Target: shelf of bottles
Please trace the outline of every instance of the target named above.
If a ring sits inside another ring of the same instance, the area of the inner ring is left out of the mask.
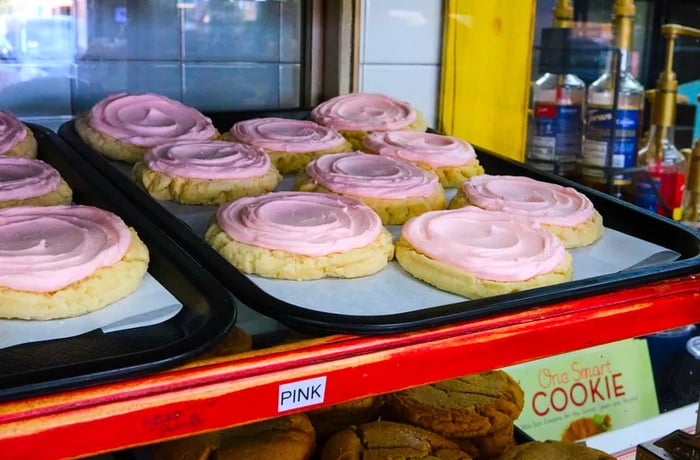
[[[659,76],[655,89],[646,91],[631,72],[630,55],[635,6],[633,0],[614,0],[612,22],[613,46],[583,46],[574,39],[571,30],[571,9],[568,0],[559,0],[554,10],[555,21],[552,28],[543,30],[540,69],[545,74],[535,82],[533,89],[533,109],[525,161],[537,168],[564,176],[672,219],[688,222],[683,212],[691,184],[686,185],[689,157],[674,146],[673,135],[675,123],[678,83],[672,67],[676,38],[682,35],[700,37],[700,30],[676,24],[667,24],[662,27],[662,34],[667,40],[665,67]],[[571,72],[581,67],[571,63],[583,61],[594,62],[596,56],[606,56],[606,65],[603,73],[587,87],[583,81]],[[650,128],[643,136],[642,118],[645,97],[651,99]]]

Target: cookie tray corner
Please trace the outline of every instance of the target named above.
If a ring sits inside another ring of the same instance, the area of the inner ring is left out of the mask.
[[[72,337],[21,344],[0,350],[0,401],[10,400],[75,389],[152,373],[183,363],[211,347],[224,336],[235,323],[237,309],[229,292],[172,239],[148,219],[53,131],[40,125],[27,123],[38,141],[38,158],[54,167],[71,187],[74,203],[99,207],[115,213],[137,232],[149,249],[150,255],[149,273],[182,303],[183,307],[174,317],[158,324],[106,333],[99,330]]]
[[[588,296],[700,272],[700,235],[680,224],[566,179],[539,171],[494,153],[477,148],[477,153],[484,168],[492,174],[523,175],[572,187],[587,195],[604,218],[606,226],[665,247],[679,253],[679,258],[672,262],[631,269],[608,275],[595,277],[483,299],[459,301],[396,314],[380,315],[351,315],[323,312],[304,306],[303,301],[292,303],[271,295],[235,268],[208,245],[185,224],[114,167],[112,163],[86,145],[75,131],[72,120],[60,126],[59,135],[138,207],[178,242],[209,271],[230,290],[239,301],[262,314],[275,319],[288,326],[312,334],[344,333],[363,334],[379,334],[409,331],[525,309],[541,305]],[[235,121],[262,116],[287,116],[291,118],[303,118],[309,112],[295,111],[240,112],[210,115],[218,129],[225,130]]]

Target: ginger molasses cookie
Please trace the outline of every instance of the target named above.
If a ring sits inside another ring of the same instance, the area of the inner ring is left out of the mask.
[[[316,431],[319,440],[324,440],[333,434],[352,425],[359,425],[373,421],[378,419],[383,400],[383,396],[371,396],[338,404],[323,407],[311,410],[306,412]]]
[[[548,441],[533,441],[514,446],[508,449],[497,458],[499,460],[615,460],[615,457],[604,452],[596,449],[572,442],[547,440]]]
[[[406,424],[387,421],[376,421],[357,426],[353,426],[334,435],[326,442],[321,451],[321,460],[381,460],[385,459],[404,460],[430,459],[435,460],[471,460],[470,456],[460,450],[457,444],[429,430]]]
[[[510,447],[516,444],[514,437],[514,424],[510,423],[501,428],[493,431],[485,435],[481,436],[457,438],[449,438],[459,445],[461,449],[477,460],[484,459],[493,459]]]
[[[449,438],[465,438],[486,435],[503,428],[512,423],[521,413],[524,402],[523,390],[515,380],[501,369],[487,372],[479,373],[404,390],[387,395],[385,405],[391,415],[401,421],[414,424]]]
[[[522,389],[506,372],[495,370],[440,382],[394,393],[387,396],[385,417],[406,423],[411,423],[433,431],[453,441],[465,452],[475,459],[488,459],[498,455],[514,444],[514,421],[522,410],[524,399]]]
[[[152,449],[154,460],[205,460],[214,458],[220,460],[308,460],[312,455],[316,445],[314,429],[305,414],[294,414],[201,435],[197,435],[153,445]]]

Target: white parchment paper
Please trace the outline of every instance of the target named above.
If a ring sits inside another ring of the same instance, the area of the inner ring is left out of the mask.
[[[465,301],[464,297],[439,290],[414,278],[402,270],[398,263],[394,261],[379,273],[363,278],[346,280],[326,279],[300,282],[268,279],[256,276],[248,276],[251,280],[271,295],[287,302],[322,312],[346,315],[389,315]],[[574,280],[615,273],[629,268],[654,256],[658,256],[653,262],[664,263],[677,259],[679,254],[649,242],[633,237],[612,229],[606,229],[602,238],[589,247],[571,250],[574,268]]]
[[[380,315],[390,315],[465,301],[464,297],[442,291],[414,278],[402,270],[397,262],[393,261],[377,274],[356,279],[325,279],[309,281],[293,281],[270,279],[249,275],[251,280],[270,295],[291,304],[320,312],[354,316]],[[606,227],[602,237],[595,243],[588,247],[571,250],[574,269],[574,281],[614,273],[644,264],[663,264],[678,259],[679,253],[655,244]],[[217,206],[188,206],[169,201],[160,201],[161,205],[191,228],[196,235],[202,237],[216,211]],[[292,190],[294,175],[287,175],[276,190]],[[388,227],[396,241],[402,227],[393,225]],[[455,195],[456,189],[447,189],[446,196],[448,201]],[[130,174],[122,165],[118,167],[123,173]]]
[[[157,280],[147,273],[139,287],[128,296],[102,309],[76,317],[56,320],[0,320],[0,349],[20,344],[75,336],[99,329],[106,333],[121,330],[157,324],[173,317],[181,310],[182,304],[166,289]]]

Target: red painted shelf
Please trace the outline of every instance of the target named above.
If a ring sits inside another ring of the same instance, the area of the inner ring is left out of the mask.
[[[338,335],[305,340],[229,357],[202,361],[147,377],[56,394],[0,404],[0,450],[4,459],[48,459],[85,456],[147,444],[166,439],[243,424],[288,413],[423,384],[681,326],[700,322],[700,275],[691,275],[636,287],[502,315],[414,332],[377,336]],[[325,378],[324,400],[316,405],[280,411],[278,405],[281,385]]]

